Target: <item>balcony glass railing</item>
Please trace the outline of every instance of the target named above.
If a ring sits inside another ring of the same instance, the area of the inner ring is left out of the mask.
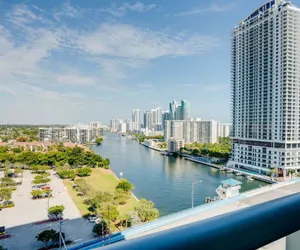
[[[300,208],[300,194],[298,193],[247,208],[208,219],[152,234],[139,238],[125,241],[105,247],[105,249],[123,250],[142,249],[148,250],[161,249],[187,249],[191,250],[198,249],[229,250],[249,250],[258,249],[282,238],[286,237],[286,250],[299,250],[300,242],[300,218],[299,214]],[[122,235],[119,235],[110,239],[110,243],[117,241],[123,240]]]

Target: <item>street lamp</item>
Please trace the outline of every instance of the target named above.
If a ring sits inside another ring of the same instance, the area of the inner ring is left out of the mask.
[[[202,180],[198,180],[193,182],[192,183],[192,209],[194,206],[194,185],[202,182]]]

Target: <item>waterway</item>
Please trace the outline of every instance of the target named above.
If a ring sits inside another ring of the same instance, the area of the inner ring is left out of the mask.
[[[233,178],[242,182],[241,192],[264,186],[268,184],[255,180],[249,181],[242,177],[238,177],[232,174],[221,173],[215,169],[201,164],[192,162],[179,158],[162,156],[159,152],[146,148],[135,141],[114,133],[106,133],[102,146],[91,145],[90,148],[96,153],[101,155],[102,157],[109,158],[111,162],[111,168],[119,178],[120,173],[135,186],[134,193],[138,198],[145,198],[153,201],[160,212],[160,216],[176,212],[191,207],[192,193],[192,182],[202,181],[194,185],[195,192],[194,195],[194,205],[198,205],[203,204],[206,196],[216,196],[216,189],[222,180]]]

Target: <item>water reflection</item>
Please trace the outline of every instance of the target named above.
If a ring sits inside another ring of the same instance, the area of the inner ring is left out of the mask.
[[[163,215],[179,211],[191,207],[191,198],[192,182],[196,180],[202,180],[202,183],[196,184],[195,187],[194,205],[203,204],[206,196],[212,196],[216,195],[215,190],[219,185],[221,181],[230,178],[237,179],[242,182],[242,189],[243,191],[259,187],[259,185],[266,185],[258,181],[248,181],[243,177],[238,177],[232,174],[221,173],[216,170],[206,166],[179,158],[167,157],[160,155],[160,153],[144,147],[136,142],[116,134],[106,133],[104,143],[100,146],[91,146],[92,150],[104,157],[108,157],[111,161],[111,169],[118,175],[121,171],[126,178],[134,184],[135,188],[134,192],[138,198],[144,197],[155,202],[162,216]]]

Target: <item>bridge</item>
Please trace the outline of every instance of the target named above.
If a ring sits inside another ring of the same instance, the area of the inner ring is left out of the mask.
[[[202,205],[163,217],[151,222],[128,229],[113,235],[110,238],[103,241],[97,239],[69,249],[71,250],[80,249],[86,250],[99,248],[103,246],[121,241],[135,242],[135,239],[142,237],[140,240],[148,238],[142,236],[155,237],[165,232],[172,232],[173,230],[177,230],[183,227],[188,227],[192,226],[196,223],[205,223],[209,219],[216,220],[219,216],[223,216],[228,213],[233,216],[230,220],[234,217],[234,213],[242,213],[245,209],[251,211],[251,209],[257,206],[265,206],[266,202],[275,202],[274,200],[288,196],[296,193],[300,191],[300,179],[294,179],[288,181],[274,184],[242,193],[239,195],[230,199],[218,201],[214,203],[206,204]],[[274,250],[285,250],[286,249],[286,235],[282,235],[282,239],[277,238],[276,241],[264,247],[263,249]],[[290,215],[288,209],[280,209],[281,215],[284,215],[287,221]],[[298,211],[300,211],[300,195],[298,193],[299,203]],[[109,248],[114,246],[117,247],[120,243],[111,245]],[[300,240],[298,247],[294,249],[300,249]],[[298,230],[300,230],[300,223],[298,223]],[[265,232],[261,231],[262,237]],[[260,232],[260,227],[256,229]],[[298,216],[300,221],[300,212]],[[283,222],[278,221],[279,224]],[[235,236],[231,239],[234,240]],[[298,218],[294,218],[295,221]],[[233,249],[232,247],[227,249]],[[215,224],[219,222],[214,222]]]

